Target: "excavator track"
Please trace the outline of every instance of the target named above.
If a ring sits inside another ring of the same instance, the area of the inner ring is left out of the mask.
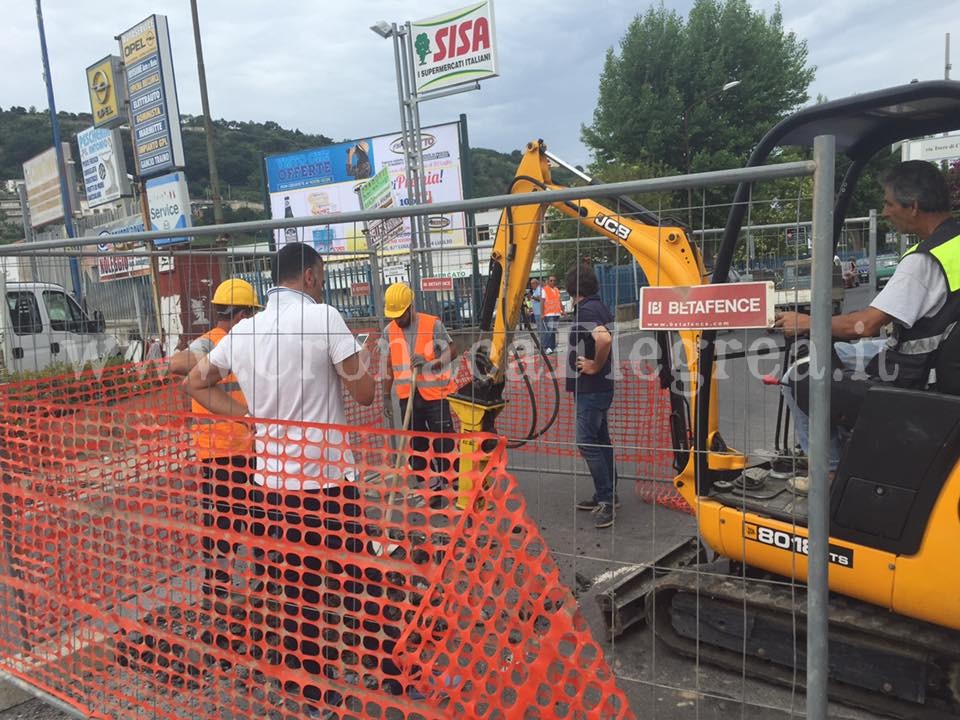
[[[788,686],[804,687],[806,658],[806,594],[803,587],[738,577],[688,572],[670,574],[657,582],[650,620],[657,635],[677,652],[760,679]],[[960,716],[960,633],[897,615],[871,605],[839,596],[831,596],[829,608],[829,697],[837,702],[903,720],[957,720]]]

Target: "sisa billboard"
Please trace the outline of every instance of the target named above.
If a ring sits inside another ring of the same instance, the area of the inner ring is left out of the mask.
[[[315,221],[303,227],[288,228],[276,231],[275,238],[278,249],[289,242],[305,242],[324,254],[365,251],[371,248],[366,239],[368,228],[352,223],[331,224],[323,221],[326,216],[362,210],[361,191],[368,183],[378,186],[375,203],[368,187],[365,197],[377,207],[408,205],[402,141],[400,133],[378,136],[265,158],[266,172],[272,219],[309,218]],[[426,204],[463,200],[459,131],[459,122],[424,128],[421,132],[425,172]],[[466,245],[465,220],[462,212],[447,216],[430,217],[430,242],[432,247],[461,246]],[[373,249],[391,252],[408,251],[410,240],[410,221],[404,217],[402,228],[395,228],[388,220],[389,233],[379,225],[375,226]]]
[[[411,34],[416,57],[413,67],[417,93],[429,92],[497,76],[497,55],[492,0],[486,1],[411,23]]]

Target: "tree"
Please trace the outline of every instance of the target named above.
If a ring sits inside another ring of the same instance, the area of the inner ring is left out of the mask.
[[[609,49],[600,80],[599,97],[591,125],[582,127],[582,137],[600,162],[662,163],[680,173],[690,167],[693,172],[743,165],[755,143],[778,121],[808,99],[807,89],[814,76],[814,67],[808,67],[806,43],[783,29],[779,6],[769,17],[752,9],[746,0],[696,0],[686,22],[675,12],[659,4],[633,20],[621,42],[619,54]],[[737,79],[742,84],[720,95],[717,91],[726,83]],[[685,114],[688,133],[684,132]]]

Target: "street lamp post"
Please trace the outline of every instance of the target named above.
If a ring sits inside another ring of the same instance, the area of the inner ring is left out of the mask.
[[[689,115],[695,107],[741,84],[741,80],[734,80],[726,83],[721,87],[708,94],[697,99],[688,105],[683,111],[684,151],[685,169],[688,176],[691,172],[691,162],[689,128]],[[692,188],[688,188],[687,192],[688,198],[688,225],[692,226]]]

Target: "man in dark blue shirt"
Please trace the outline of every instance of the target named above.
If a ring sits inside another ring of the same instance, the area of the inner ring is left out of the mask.
[[[578,503],[577,508],[595,513],[595,528],[605,528],[613,525],[615,506],[619,505],[615,490],[617,482],[613,450],[608,427],[608,414],[614,395],[611,349],[612,345],[613,315],[598,295],[598,280],[592,268],[586,265],[576,265],[568,271],[565,281],[566,289],[575,302],[567,362],[566,390],[574,393],[576,408],[576,438],[579,451],[587,464],[594,482],[595,491],[592,498]]]

